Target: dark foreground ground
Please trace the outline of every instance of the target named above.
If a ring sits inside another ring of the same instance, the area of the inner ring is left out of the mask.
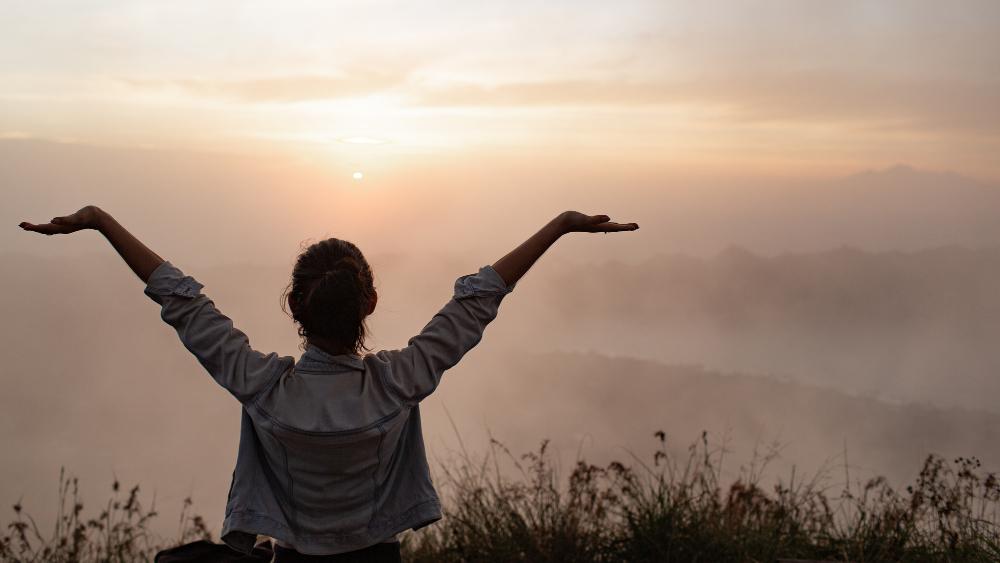
[[[603,562],[720,561],[761,562],[788,559],[872,562],[1000,561],[1000,528],[996,519],[1000,485],[995,474],[982,472],[976,459],[944,459],[929,455],[914,484],[896,492],[881,478],[841,490],[822,488],[823,476],[787,481],[766,489],[760,483],[760,471],[774,454],[764,451],[731,483],[720,482],[722,451],[705,438],[691,445],[686,456],[672,456],[664,446],[649,460],[636,459],[629,465],[616,462],[600,467],[579,462],[568,475],[560,476],[544,442],[538,450],[517,457],[495,442],[491,453],[477,460],[466,455],[438,468],[437,481],[444,497],[445,518],[435,525],[403,536],[404,562]],[[0,562],[104,562],[151,561],[159,549],[212,536],[201,517],[191,515],[190,503],[185,503],[176,538],[161,538],[148,530],[156,510],[142,505],[138,486],[126,492],[115,482],[110,500],[92,517],[86,514],[75,479],[66,479],[60,487],[61,509],[57,523],[35,523],[19,504],[0,542]],[[513,464],[516,477],[507,477],[500,464]]]

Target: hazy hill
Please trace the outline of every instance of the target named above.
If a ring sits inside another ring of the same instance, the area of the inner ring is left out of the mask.
[[[704,365],[713,369],[771,374],[797,381],[890,400],[997,410],[995,399],[1000,393],[1000,273],[1000,248],[972,249],[950,247],[909,253],[899,252],[869,253],[847,248],[819,253],[763,257],[732,247],[710,259],[675,256],[659,257],[635,264],[613,263],[591,266],[552,261],[544,263],[524,283],[524,296],[511,299],[501,331],[511,328],[510,337],[526,347],[542,338],[561,349],[587,351]]]
[[[648,463],[655,444],[653,431],[664,430],[674,451],[680,454],[706,430],[715,446],[727,445],[730,472],[751,461],[755,447],[762,454],[776,441],[780,446],[780,457],[767,472],[770,477],[787,477],[793,464],[801,475],[810,476],[827,462],[833,481],[844,482],[844,453],[855,478],[867,478],[879,472],[899,484],[915,477],[925,456],[932,452],[950,457],[977,456],[989,467],[1000,467],[1000,414],[958,409],[937,409],[924,405],[891,405],[871,399],[756,376],[720,373],[695,366],[672,365],[592,354],[517,354],[501,357],[478,356],[448,380],[441,393],[430,402],[430,413],[438,400],[449,409],[467,444],[482,444],[485,428],[518,453],[532,447],[542,438],[550,438],[566,462],[579,455],[594,461],[631,458],[626,448]],[[445,427],[447,440],[448,422],[428,415],[431,427]]]
[[[786,254],[771,258],[757,256],[739,247],[730,247],[708,260],[680,256],[658,257],[636,264],[610,263],[587,269],[566,265],[552,277],[561,290],[550,294],[557,312],[572,318],[614,317],[650,323],[697,318],[710,320],[725,329],[784,324],[805,325],[832,328],[865,326],[903,329],[916,323],[941,322],[965,332],[998,334],[1000,321],[1000,247],[971,250],[954,246],[910,253],[898,252],[871,253],[849,248],[810,254]]]

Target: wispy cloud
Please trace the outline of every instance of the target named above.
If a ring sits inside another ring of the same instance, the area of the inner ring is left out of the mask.
[[[945,81],[889,79],[854,73],[810,72],[746,76],[695,81],[641,83],[622,81],[576,80],[513,83],[491,86],[460,84],[436,88],[419,94],[417,104],[429,106],[529,106],[568,107],[591,106],[619,107],[682,106],[715,108],[730,120],[741,121],[825,122],[832,121],[854,124],[861,122],[874,127],[960,131],[1000,137],[1000,83],[967,84]]]
[[[297,75],[259,78],[243,80],[215,81],[196,79],[162,79],[120,78],[120,82],[132,87],[149,90],[173,90],[196,96],[224,98],[249,103],[274,102],[292,102],[316,100],[330,100],[365,96],[388,90],[405,82],[407,75],[401,72],[354,71],[338,75]]]
[[[823,71],[762,73],[679,81],[639,81],[590,79],[510,82],[493,85],[457,81],[429,83],[414,78],[415,69],[382,71],[358,70],[328,75],[295,75],[222,81],[183,78],[157,80],[121,77],[120,82],[141,90],[178,91],[188,96],[217,98],[244,103],[283,103],[345,99],[392,93],[405,105],[430,108],[505,107],[538,107],[561,108],[600,107],[612,109],[640,108],[655,112],[657,107],[682,107],[708,110],[714,118],[736,123],[781,122],[786,124],[835,122],[845,126],[898,130],[950,132],[1000,138],[1000,81],[971,83],[943,80],[887,78],[864,73]]]

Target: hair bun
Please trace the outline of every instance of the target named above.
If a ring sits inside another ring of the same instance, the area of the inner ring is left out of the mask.
[[[371,300],[375,293],[371,269],[364,257],[354,244],[337,239],[327,239],[311,246],[299,256],[292,274],[292,279],[285,293],[285,302],[296,305],[292,308],[291,316],[299,325],[299,334],[304,338],[317,337],[343,349],[356,352],[366,349],[364,341],[369,332],[364,320],[368,314]]]

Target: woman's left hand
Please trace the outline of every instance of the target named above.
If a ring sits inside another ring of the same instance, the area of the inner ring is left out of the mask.
[[[611,222],[607,215],[597,215],[591,216],[575,211],[568,211],[561,214],[556,220],[564,233],[577,232],[586,232],[593,233],[602,232],[606,233],[610,232],[633,231],[639,228],[638,224],[634,223],[621,223]]]
[[[19,226],[24,230],[36,232],[47,235],[62,234],[67,234],[86,229],[99,229],[101,222],[101,210],[94,206],[87,206],[68,216],[53,218],[49,223],[43,224],[34,224],[26,222],[22,222]]]

